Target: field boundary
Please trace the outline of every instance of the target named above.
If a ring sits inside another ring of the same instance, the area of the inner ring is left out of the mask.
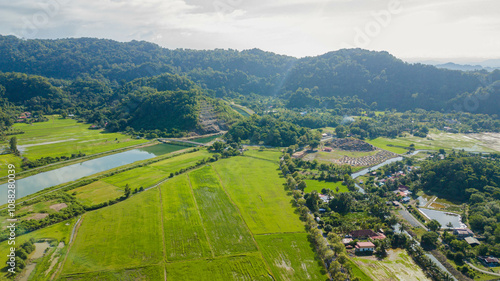
[[[263,255],[262,251],[261,251],[253,233],[248,226],[246,221],[242,215],[240,210],[236,203],[233,201],[226,189],[223,183],[219,173],[216,168],[210,165],[207,165],[211,167],[217,176],[220,184],[222,188],[228,197],[231,203],[236,209],[239,215],[244,223],[245,227],[248,231],[249,232],[256,247],[263,261],[274,280],[276,280],[270,267]]]
[[[155,186],[157,187],[159,192],[160,210],[161,210],[159,215],[160,215],[161,226],[162,240],[163,251],[164,261],[166,262],[169,260],[167,259],[166,246],[165,235],[164,226],[163,201],[163,199],[161,189],[159,185]]]
[[[50,280],[56,280],[59,276],[65,264],[70,253],[70,251],[78,233],[78,231],[84,218],[84,214],[76,221],[71,234],[70,239],[66,253],[65,257],[64,255],[64,260],[60,263],[58,267],[51,277]]]
[[[191,182],[190,178],[189,177],[189,173],[187,173],[186,175],[190,187],[190,191],[194,201],[197,212],[200,218],[201,224],[203,228],[205,236],[207,239],[208,244],[211,252],[212,254],[212,258],[216,258],[215,257],[214,251],[209,238],[207,232],[203,219],[201,215],[197,201],[195,197]]]

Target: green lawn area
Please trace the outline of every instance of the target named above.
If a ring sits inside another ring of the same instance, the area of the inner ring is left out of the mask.
[[[106,270],[114,270],[156,264],[163,260],[162,234],[160,229],[161,217],[159,198],[159,192],[156,188],[136,195],[124,201],[108,207],[87,213],[83,216],[81,225],[65,264],[62,273],[67,274]]]
[[[123,189],[111,184],[99,180],[90,184],[68,191],[66,193],[71,194],[76,193],[75,197],[81,202],[86,205],[90,206],[106,202],[110,200],[115,199],[124,195]]]
[[[397,153],[406,153],[410,144],[414,144],[416,150],[437,150],[442,149],[449,150],[453,149],[457,150],[464,149],[469,151],[490,152],[494,152],[494,149],[489,148],[487,144],[463,134],[452,134],[433,130],[429,134],[427,138],[421,138],[412,136],[400,137],[393,139],[382,137],[365,141],[377,147]]]
[[[229,199],[212,167],[207,166],[189,173],[189,177],[195,198],[197,204],[206,230],[209,242],[212,246],[215,256],[219,256],[257,251],[257,249],[252,237],[238,211]]]
[[[235,202],[252,233],[256,234],[286,232],[297,232],[304,231],[303,223],[299,219],[298,215],[294,213],[291,203],[292,198],[285,193],[283,185],[285,181],[279,174],[278,165],[269,161],[248,157],[242,157],[238,156],[212,164],[220,176],[223,184],[232,200]]]
[[[163,171],[152,166],[144,166],[113,175],[109,177],[102,179],[102,181],[120,188],[120,189],[124,189],[127,183],[132,190],[142,187],[146,188],[155,184],[159,182],[163,179],[168,177],[170,174]]]
[[[57,280],[84,281],[93,281],[97,280],[101,281],[124,280],[164,280],[164,265],[155,265],[153,266],[149,266],[127,269],[118,270],[114,271],[108,271],[96,272],[80,274],[73,274],[62,276]]]
[[[321,190],[327,188],[325,189],[330,189],[335,192],[337,187],[339,188],[339,192],[347,192],[349,191],[347,187],[348,186],[343,185],[341,181],[336,182],[332,182],[313,180],[304,180],[307,186],[305,190],[304,191],[305,193],[309,193],[315,190],[319,193],[321,193]]]
[[[14,124],[13,128],[23,130],[24,134],[15,135],[18,140],[18,148],[21,152],[23,157],[26,157],[32,160],[44,157],[70,156],[81,152],[87,155],[99,153],[147,142],[147,140],[141,139],[133,139],[129,136],[118,133],[104,133],[103,130],[92,130],[88,129],[90,124],[80,123],[72,119],[63,119],[55,115],[53,116],[47,116],[51,119],[47,122],[35,123],[31,125],[23,123],[18,123]],[[21,162],[20,158],[12,155],[0,155],[0,164],[5,163],[10,163],[17,164],[17,172],[21,171],[20,166]],[[0,142],[0,147],[7,147],[10,136],[4,142]],[[0,176],[6,176],[5,168],[0,169]]]
[[[320,260],[316,255],[308,240],[308,233],[289,233],[285,234],[261,235],[256,235],[256,240],[263,255],[274,274],[276,280],[328,280],[325,269],[322,265]]]
[[[248,156],[272,161],[278,163],[282,154],[278,149],[269,149],[267,148],[263,150],[258,149],[258,148],[251,147],[246,151],[245,150],[244,155]]]
[[[173,178],[166,182],[160,185],[162,197],[164,231],[165,235],[166,251],[166,257],[168,261],[182,260],[205,257],[212,257],[212,253],[206,235],[197,206],[195,202],[187,175],[182,175]]]
[[[151,164],[150,166],[155,168],[166,174],[174,173],[179,170],[185,168],[195,165],[199,161],[203,159],[211,157],[211,155],[205,148],[200,150],[192,153],[188,153],[177,156]]]
[[[248,254],[211,259],[206,259],[183,262],[167,263],[166,272],[167,270],[167,280],[185,280],[208,281],[248,280],[261,280],[265,281],[272,280],[270,277],[270,273],[263,260],[257,252],[252,254]]]
[[[379,260],[372,256],[370,257],[354,257],[350,259],[367,275],[374,280],[398,280],[402,281],[411,280],[429,280],[423,271],[411,258],[404,249],[388,250],[388,257],[382,260]]]
[[[351,267],[352,275],[351,277],[357,277],[361,280],[359,281],[373,281],[373,279],[372,279],[355,264],[357,263],[355,263],[349,259],[349,263]]]
[[[35,123],[31,125],[22,123],[15,124],[13,128],[22,130],[26,133],[16,135],[23,156],[33,159],[49,156],[55,157],[64,155],[68,156],[74,153],[82,152],[88,154],[93,154],[146,142],[144,139],[131,139],[129,136],[118,133],[105,133],[101,130],[92,130],[88,129],[90,125],[83,123],[77,123],[77,121],[72,119],[63,119],[56,116],[49,116],[50,120],[47,122]],[[47,142],[58,142],[51,144]],[[28,147],[22,147],[26,145],[31,145]],[[7,145],[8,141],[2,144]]]

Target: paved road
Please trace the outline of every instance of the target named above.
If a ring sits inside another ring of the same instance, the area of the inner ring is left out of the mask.
[[[498,276],[500,277],[500,273],[496,273],[480,269],[475,266],[468,261],[465,261],[470,267],[478,271],[489,275]]]
[[[421,227],[427,231],[428,231],[427,227],[424,225],[419,221],[411,214],[405,209],[400,209],[399,212],[403,217],[406,220],[414,227]]]

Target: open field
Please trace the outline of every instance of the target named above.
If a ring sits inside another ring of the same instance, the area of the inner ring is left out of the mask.
[[[75,197],[81,202],[89,206],[99,204],[123,196],[124,193],[122,189],[114,185],[99,180],[88,185],[83,186],[66,192],[69,194],[73,194],[76,193]]]
[[[388,257],[382,260],[377,260],[377,258],[373,256],[365,257],[352,257],[351,259],[360,269],[374,280],[386,281],[393,280],[398,280],[402,281],[411,280],[430,280],[425,275],[421,268],[416,265],[406,251],[400,249],[392,250],[392,249],[388,251]]]
[[[105,270],[112,270],[156,264],[163,260],[162,237],[160,225],[160,216],[159,191],[154,189],[133,196],[125,201],[99,210],[87,213],[83,216],[80,228],[63,269],[63,275],[83,272]]]
[[[165,234],[166,252],[166,260],[171,261],[207,257],[212,257],[212,253],[206,235],[191,189],[189,180],[187,175],[181,175],[170,180],[160,185],[162,197],[163,215],[163,230]]]
[[[351,277],[356,277],[360,279],[360,281],[373,281],[373,279],[369,277],[366,273],[359,268],[356,263],[355,263],[351,260],[350,259],[348,263],[349,263],[351,267],[351,271],[352,271]]]
[[[304,191],[305,193],[309,193],[315,190],[319,193],[321,193],[321,190],[326,188],[331,190],[336,193],[336,188],[338,187],[339,188],[339,192],[347,192],[349,191],[347,187],[347,186],[342,184],[342,181],[335,182],[331,182],[314,180],[304,180],[307,186]]]
[[[326,272],[320,260],[313,251],[313,247],[308,240],[308,233],[286,233],[288,234],[257,235],[256,240],[263,255],[274,274],[276,280],[327,280]]]
[[[223,185],[232,199],[238,207],[250,230],[255,234],[285,232],[295,232],[304,231],[304,227],[291,205],[292,198],[286,195],[283,184],[286,181],[278,175],[277,164],[264,160],[241,156],[214,163],[213,166],[221,178]],[[268,153],[264,151],[264,156]]]
[[[436,131],[432,131],[427,138],[422,138],[410,136],[404,137],[399,137],[394,139],[384,138],[379,138],[371,140],[367,140],[367,142],[377,147],[397,153],[405,153],[410,144],[414,144],[416,150],[440,150],[438,149],[452,150],[450,149],[483,152],[489,152],[500,151],[500,134],[492,133],[470,134],[453,134]]]
[[[41,239],[46,239],[51,241],[52,247],[47,250],[47,253],[53,253],[55,249],[55,246],[60,245],[58,251],[61,253],[66,251],[66,245],[69,241],[69,237],[73,226],[77,219],[70,219],[39,230],[34,231],[24,235],[18,236],[16,239],[16,245],[20,245],[29,239],[33,238],[37,241]],[[7,244],[7,240],[0,243],[0,248],[1,262],[7,261],[7,255],[11,246]],[[48,266],[44,267],[42,272],[37,273],[39,260],[37,262],[37,267],[35,271],[32,275],[47,277],[44,272],[50,268]],[[0,280],[13,280],[6,277],[5,272],[0,273]],[[50,262],[51,263],[50,257],[41,258],[46,262],[40,264],[46,265]],[[55,260],[53,270],[57,263],[58,259]],[[43,280],[40,278],[36,279],[30,279],[33,280]]]
[[[156,188],[132,195],[125,201],[84,214],[68,254],[61,254],[67,257],[62,267],[58,280],[163,280],[165,271],[169,280],[326,280],[325,271],[317,259],[304,230],[304,226],[290,204],[291,197],[287,195],[282,185],[284,181],[279,175],[277,162],[271,161],[280,152],[264,151],[255,151],[255,157],[243,156],[224,159],[169,179]],[[122,187],[117,187],[101,180],[74,190],[79,199],[91,203],[103,202],[118,194],[123,194]],[[135,170],[146,168],[159,171],[162,167],[167,170],[178,169],[177,163],[189,166],[210,155],[205,150],[157,162],[155,167],[145,166]],[[135,172],[135,177],[129,177],[131,187],[147,180]],[[50,266],[49,257],[45,257],[37,274]],[[58,203],[48,201],[37,207],[46,208]],[[66,229],[66,238],[74,224],[69,224]],[[50,227],[36,232],[49,231]]]
[[[151,166],[145,166],[126,171],[103,179],[101,180],[107,183],[116,186],[123,190],[127,184],[133,190],[141,187],[145,188],[153,185],[159,182],[163,179],[168,177],[169,174],[161,170]]]
[[[245,156],[248,156],[271,161],[278,163],[279,163],[280,157],[282,155],[281,151],[280,151],[276,149],[267,149],[260,150],[259,148],[253,147],[247,147],[247,149],[244,153]]]
[[[265,281],[272,280],[271,276],[264,262],[258,253],[251,253],[253,254],[248,254],[211,259],[182,262],[168,263],[166,268],[167,274],[167,280],[182,280],[213,281],[244,280],[261,280]]]
[[[92,281],[97,280],[101,281],[122,280],[130,281],[141,280],[149,280],[153,281],[158,280],[164,280],[164,265],[155,265],[153,266],[148,266],[129,269],[125,269],[113,271],[108,271],[96,272],[80,274],[72,274],[63,276],[57,280],[78,281]]]
[[[205,149],[201,149],[201,150],[191,153],[181,155],[164,160],[151,164],[150,167],[153,167],[161,171],[166,174],[174,173],[182,169],[195,165],[199,161],[206,158],[211,157],[211,154]]]
[[[16,135],[18,142],[18,147],[23,156],[33,159],[37,159],[43,157],[69,156],[73,153],[81,152],[88,155],[129,146],[146,142],[144,139],[131,139],[129,136],[117,133],[105,133],[101,130],[92,130],[88,129],[90,125],[83,123],[77,123],[77,121],[72,119],[63,119],[56,116],[49,116],[49,122],[35,123],[31,125],[22,123],[15,124],[13,128],[22,130],[26,133]],[[3,143],[3,146],[7,145],[9,141]]]
[[[222,187],[218,178],[211,166],[206,166],[202,168],[189,173],[189,177],[197,204],[211,245],[215,256],[227,255],[241,253],[253,252],[257,250],[256,246],[252,238],[251,234],[246,227],[245,223],[232,203]]]

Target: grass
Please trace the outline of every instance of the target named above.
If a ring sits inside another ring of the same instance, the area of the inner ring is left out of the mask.
[[[286,234],[257,235],[256,240],[263,255],[274,274],[276,280],[327,280],[327,276],[324,268],[321,264],[321,262],[314,252],[312,247],[308,239],[308,234],[304,233],[290,233]]]
[[[229,195],[238,207],[250,230],[255,234],[286,232],[297,232],[304,231],[304,227],[298,216],[294,212],[291,203],[292,198],[285,193],[284,186],[285,180],[279,176],[278,165],[269,161],[248,157],[234,157],[223,161],[216,162],[213,166],[220,176],[224,187],[226,188]]]
[[[88,129],[90,125],[83,123],[77,123],[77,121],[72,119],[63,119],[55,116],[49,116],[49,122],[35,123],[31,125],[23,123],[14,124],[13,128],[23,130],[24,134],[15,135],[18,140],[18,146],[22,153],[22,156],[31,159],[37,159],[44,157],[70,156],[72,154],[81,152],[88,155],[121,148],[147,142],[147,140],[141,139],[133,139],[129,136],[118,133],[105,133],[101,130],[92,130]],[[9,137],[7,140],[0,144],[7,147]],[[28,145],[30,147],[23,147]]]
[[[159,191],[154,189],[133,196],[125,201],[106,208],[91,212],[85,214],[76,238],[63,269],[63,274],[69,274],[93,271],[112,270],[156,264],[163,259],[162,235],[160,229],[160,216]]]
[[[51,245],[56,246],[61,241],[67,244],[69,241],[69,237],[73,226],[77,219],[71,219],[50,226],[45,228],[34,231],[27,234],[16,237],[16,245],[20,245],[29,239],[33,238],[37,241],[41,239],[46,239],[54,241]],[[4,262],[7,260],[7,254],[9,253],[9,249],[13,245],[8,245],[6,240],[0,243],[0,247],[1,261]],[[13,279],[8,279],[4,272],[0,272],[0,280],[11,280]],[[39,270],[39,264],[45,265],[49,262],[41,262],[37,260],[37,268],[34,270]],[[53,247],[48,249],[46,256],[54,251]],[[32,275],[37,275],[42,274],[45,276],[44,272],[37,274],[37,272],[33,272]],[[46,261],[47,257],[43,257],[42,260]],[[47,265],[44,269],[45,270],[49,269]],[[65,248],[59,250],[64,251],[67,249]],[[30,279],[33,280],[42,280],[39,278],[37,279]]]
[[[374,280],[399,280],[403,281],[410,280],[429,280],[419,266],[415,264],[413,260],[409,256],[406,251],[399,249],[394,250],[388,250],[389,256],[382,260],[378,260],[374,257],[354,257],[350,259],[367,275]]]
[[[174,173],[182,169],[195,165],[199,161],[206,158],[210,157],[211,155],[207,150],[204,149],[191,153],[181,155],[157,162],[149,166],[159,170],[167,174]]]
[[[170,180],[160,185],[162,197],[163,215],[163,230],[165,234],[166,251],[167,253],[166,257],[168,261],[182,260],[189,259],[207,257],[212,257],[212,253],[206,235],[197,206],[194,200],[187,175],[181,175]]]
[[[260,159],[272,161],[278,163],[282,152],[276,149],[265,149],[261,150],[256,148],[248,148],[248,150],[244,152],[244,155]]]
[[[360,281],[373,281],[373,279],[371,278],[357,266],[357,264],[350,260],[348,262],[351,267],[352,274],[351,275],[352,278],[356,277],[359,278]]]
[[[145,166],[126,171],[101,180],[107,183],[118,187],[123,190],[127,184],[133,191],[136,187],[138,190],[141,186],[144,188],[151,186],[159,182],[163,179],[168,177],[170,175],[163,171],[152,166]]]
[[[122,189],[114,185],[107,183],[103,181],[97,181],[87,185],[83,186],[66,192],[69,194],[72,194],[76,192],[75,196],[80,202],[89,206],[99,204],[110,200],[115,199],[123,195],[124,193]]]
[[[98,280],[102,281],[111,280],[152,280],[164,280],[164,267],[156,265],[154,266],[148,266],[136,268],[111,271],[95,272],[91,273],[77,274],[65,275],[57,280],[80,281],[91,281]]]
[[[448,150],[456,149],[454,150],[465,149],[470,151],[489,152],[493,152],[494,150],[488,147],[488,144],[476,139],[471,138],[464,134],[452,134],[433,130],[429,134],[427,138],[421,138],[412,136],[400,137],[393,139],[383,137],[370,140],[367,140],[367,142],[377,147],[397,153],[406,153],[410,144],[414,144],[416,150],[436,150],[443,149]]]
[[[192,171],[189,175],[194,195],[204,224],[207,231],[208,238],[212,246],[213,251],[216,256],[230,255],[231,254],[252,252],[257,250],[256,246],[251,235],[247,229],[244,222],[235,206],[234,206],[225,192],[214,171],[210,166],[206,166],[198,170]]]
[[[304,191],[305,193],[309,193],[315,190],[319,193],[321,193],[321,190],[326,188],[336,192],[336,188],[338,187],[340,193],[349,191],[347,187],[347,186],[342,184],[342,181],[335,182],[331,182],[314,180],[304,180],[307,186]]]
[[[245,280],[272,280],[269,272],[263,260],[257,252],[252,254],[249,254],[211,259],[190,261],[186,262],[167,263],[166,269],[167,273],[167,280],[186,280],[209,281]]]

